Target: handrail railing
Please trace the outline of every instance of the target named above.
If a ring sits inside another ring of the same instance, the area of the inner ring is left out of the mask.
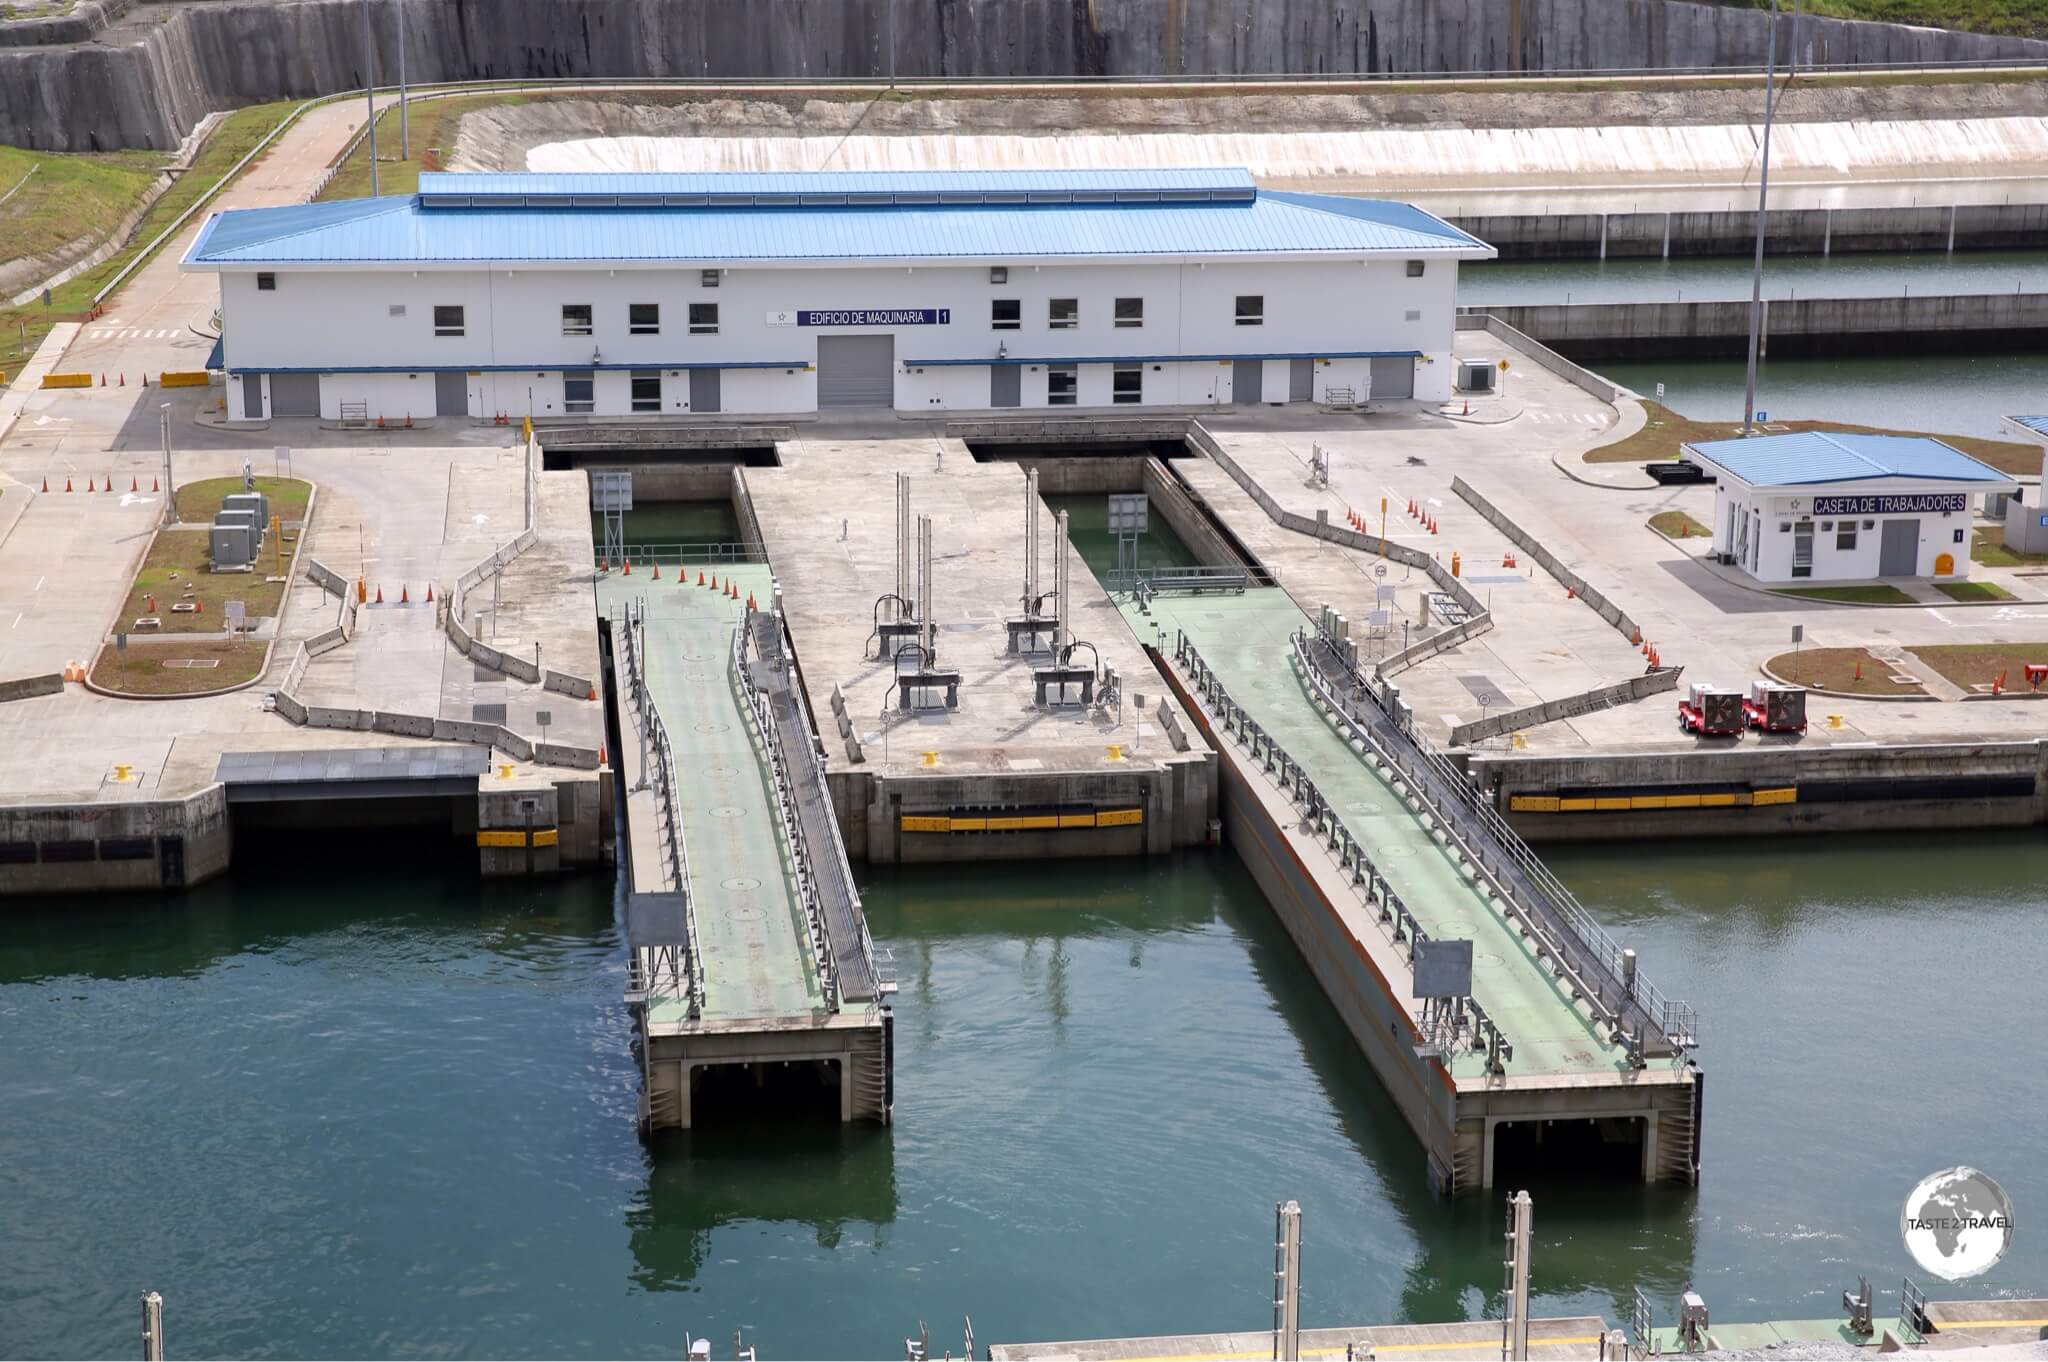
[[[1384,678],[1354,673],[1327,640],[1305,628],[1293,638],[1293,657],[1320,698],[1401,778],[1530,932],[1579,994],[1639,1062],[1646,1056],[1683,1058],[1697,1043],[1697,1015],[1687,1004],[1667,999],[1634,968],[1633,954],[1624,951],[1505,821],[1470,780],[1427,742]],[[1461,819],[1469,819],[1495,850],[1493,856],[1460,830]],[[1369,711],[1360,703],[1361,697],[1373,702]]]
[[[820,901],[817,865],[795,805],[789,770],[775,725],[764,696],[747,675],[744,657],[747,628],[744,624],[734,630],[728,669],[729,681],[754,722],[761,751],[769,763],[780,825],[791,856],[799,898],[805,914],[810,948],[827,1006],[833,1012],[839,1011],[843,1002],[838,971]]]
[[[1411,964],[1418,944],[1431,938],[1305,770],[1236,702],[1184,632],[1177,632],[1174,657],[1220,725],[1243,745],[1290,798],[1305,811],[1307,823],[1315,828],[1368,905],[1377,906],[1379,921],[1389,926],[1393,942],[1406,943]],[[1501,1074],[1513,1056],[1513,1046],[1475,997],[1446,1000],[1417,1023],[1426,1040],[1450,1056],[1469,1026],[1472,1052],[1485,1054],[1488,1073]]]
[[[698,930],[689,883],[687,852],[676,801],[676,783],[679,772],[665,728],[647,690],[644,674],[644,648],[639,636],[645,628],[645,605],[641,602],[628,607],[622,633],[629,693],[646,740],[654,771],[643,771],[641,776],[655,788],[659,833],[669,872],[682,898],[685,940],[678,955],[670,961],[671,974],[681,974],[676,982],[686,995],[690,1018],[701,1017],[704,1005],[704,980],[698,950]],[[658,956],[665,948],[648,948]]]
[[[1114,593],[1142,590],[1151,593],[1221,591],[1244,592],[1252,583],[1252,571],[1240,564],[1162,566],[1144,568],[1112,570],[1102,574],[1100,580],[1107,591]]]
[[[613,568],[629,563],[638,568],[649,568],[658,564],[760,563],[766,561],[761,550],[743,543],[705,541],[701,542],[637,543],[624,546],[622,561]],[[601,545],[595,555],[596,561],[603,561],[603,551]]]

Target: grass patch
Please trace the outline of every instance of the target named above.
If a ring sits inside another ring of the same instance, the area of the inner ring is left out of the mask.
[[[1588,463],[1648,462],[1677,459],[1682,444],[1740,437],[1739,421],[1703,421],[1687,418],[1651,399],[1640,399],[1648,417],[1645,427],[1620,442],[1588,452],[1584,457]],[[2005,473],[2022,474],[2038,471],[2041,456],[2039,445],[1917,431],[1899,430],[1817,420],[1771,423],[1775,430],[1900,435],[1930,435]]]
[[[1830,587],[1788,588],[1774,589],[1773,594],[1834,603],[1885,605],[1911,605],[1916,603],[1913,597],[1895,587],[1881,584]]]
[[[142,642],[132,639],[125,651],[106,644],[90,671],[93,683],[106,689],[141,695],[168,696],[206,692],[248,681],[259,673],[267,652],[267,644],[255,641]],[[166,667],[166,661],[213,661],[213,667]]]
[[[1936,590],[1959,602],[1966,603],[2017,599],[2012,593],[1994,583],[1975,581],[1939,582],[1933,583]]]
[[[83,236],[103,239],[135,205],[153,182],[164,154],[151,151],[133,151],[94,155],[57,154],[0,146],[0,194],[12,193],[0,207],[0,264],[51,252]]]
[[[1855,695],[1886,696],[1926,694],[1924,687],[1918,683],[1908,684],[1892,681],[1895,665],[1881,660],[1864,648],[1812,648],[1779,654],[1765,663],[1769,671],[1795,684]]]
[[[2003,529],[1999,527],[1978,527],[1973,532],[1971,546],[1971,561],[1987,566],[1998,567],[2034,566],[2048,564],[2048,554],[2021,553],[2007,548],[2003,541]]]
[[[2048,38],[2048,4],[2041,0],[1808,0],[1806,7],[1808,14],[2030,38]],[[1748,8],[1769,8],[1768,0],[1732,0]]]
[[[188,169],[152,206],[131,236],[131,242],[100,264],[54,290],[50,309],[44,309],[39,302],[20,308],[0,308],[0,366],[12,374],[37,347],[55,322],[81,320],[96,293],[184,210],[201,199],[226,172],[281,122],[300,101],[283,101],[237,110],[222,120]]]
[[[285,584],[267,581],[264,565],[252,572],[214,573],[208,570],[209,533],[204,530],[168,530],[157,535],[137,574],[115,624],[118,630],[129,630],[136,618],[153,614],[162,620],[162,634],[217,633],[226,629],[225,604],[231,600],[241,600],[251,620],[277,615]],[[204,605],[200,612],[173,612],[172,605],[189,599]],[[184,593],[189,586],[194,594],[188,598]],[[131,637],[155,638],[154,633]],[[152,596],[157,609],[149,609]]]
[[[399,113],[395,105],[379,114],[377,122],[378,148],[378,191],[383,197],[416,193],[420,172],[435,169],[454,155],[459,122],[465,114],[479,109],[528,103],[532,97],[522,94],[484,95],[414,100],[410,105],[411,158],[399,160],[401,145]],[[318,197],[320,201],[367,198],[371,195],[367,138],[339,167],[334,177]],[[438,158],[430,163],[428,154],[438,151]]]
[[[176,490],[176,514],[180,523],[191,525],[210,525],[226,496],[244,491],[243,479],[237,475],[182,484]],[[254,489],[270,498],[271,512],[288,522],[302,519],[310,498],[311,484],[303,480],[258,476],[254,478]]]
[[[1648,521],[1650,528],[1670,539],[1681,539],[1693,537],[1711,537],[1711,530],[1683,511],[1671,510],[1655,514]]]
[[[1910,652],[1966,692],[1979,685],[1988,686],[2002,672],[2006,677],[2006,689],[2013,691],[2026,691],[2024,666],[2029,663],[2037,665],[2048,664],[2048,641],[2038,642],[2011,642],[1959,645],[1913,646]]]

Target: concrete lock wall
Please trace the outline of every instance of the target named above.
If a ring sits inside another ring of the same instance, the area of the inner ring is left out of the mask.
[[[397,0],[373,34],[381,79],[395,71],[399,26],[405,32],[410,76],[417,81],[599,77],[867,77],[1080,76],[1508,70],[1549,71],[1762,64],[1772,17],[1749,8],[1659,0],[1368,0],[1343,6],[1317,0],[1091,0],[896,0],[865,0],[705,0],[680,12],[655,0],[578,0],[481,6],[458,0]],[[361,86],[361,7],[346,0],[283,4],[222,0],[205,5],[146,5],[90,43],[61,47],[0,47],[0,142],[50,150],[171,149],[206,110],[331,93]],[[2038,57],[2048,42],[1805,16],[1800,25],[1800,64],[1910,63]],[[1778,18],[1781,49],[1790,49],[1790,14]],[[78,42],[51,28],[42,41]]]
[[[15,806],[0,808],[0,843],[33,844],[37,849],[35,860],[0,864],[0,894],[150,890],[195,885],[224,871],[232,852],[232,832],[224,786],[213,785],[181,800],[117,802],[78,806]],[[173,865],[182,866],[175,881],[166,874]]]
[[[1503,260],[1659,258],[1749,254],[1755,247],[1757,214],[1752,210],[1539,215],[1528,214],[1457,217],[1454,224],[1494,246]],[[2048,237],[2048,205],[2028,203],[1770,211],[1766,216],[1765,250],[1769,254],[1809,254],[1960,249],[2024,248]]]

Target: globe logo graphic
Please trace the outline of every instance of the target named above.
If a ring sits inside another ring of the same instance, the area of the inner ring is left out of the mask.
[[[2013,1222],[2011,1202],[1997,1182],[1977,1169],[1961,1165],[1934,1173],[1921,1180],[1906,1199],[1901,1218],[1902,1239],[1919,1267],[1943,1280],[1956,1281],[1984,1274],[1999,1262],[2011,1244]]]

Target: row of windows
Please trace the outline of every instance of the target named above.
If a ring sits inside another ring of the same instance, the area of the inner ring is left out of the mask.
[[[566,304],[561,306],[561,334],[567,336],[590,336],[594,334],[594,312],[590,304]],[[634,335],[661,335],[660,305],[651,303],[628,304],[628,332]],[[436,305],[433,310],[434,334],[438,337],[460,337],[466,335],[466,314],[463,305]],[[719,333],[719,312],[717,303],[690,303],[688,307],[688,332],[692,335],[710,335]],[[391,306],[391,315],[404,316],[404,304]]]
[[[1112,367],[1112,402],[1116,404],[1140,404],[1143,399],[1143,380],[1144,366],[1140,364],[1117,364]],[[1078,405],[1078,365],[1047,365],[1048,405]]]
[[[1047,327],[1054,330],[1077,329],[1080,321],[1080,306],[1078,298],[1055,298],[1048,301]],[[993,299],[991,303],[991,329],[996,330],[1022,330],[1021,301],[1016,299]],[[1144,326],[1144,299],[1140,297],[1118,297],[1113,302],[1113,325],[1117,328],[1138,328]],[[1263,323],[1264,301],[1262,295],[1238,295],[1235,300],[1234,319],[1238,326],[1257,326]]]
[[[662,410],[662,375],[660,370],[629,370],[631,411],[657,413]],[[572,370],[563,372],[565,410],[570,413],[590,413],[594,411],[594,370]]]

